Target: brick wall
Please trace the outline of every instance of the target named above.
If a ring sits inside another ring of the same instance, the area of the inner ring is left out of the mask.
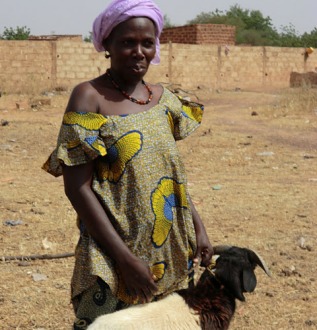
[[[219,89],[232,89],[237,88],[254,90],[265,88],[284,88],[289,86],[290,73],[293,71],[302,72],[314,71],[317,66],[317,52],[312,53],[305,62],[302,48],[253,47],[249,46],[227,46],[167,43],[161,45],[161,65],[151,65],[146,81],[177,85],[185,89],[205,88],[210,90]],[[103,73],[109,65],[109,60],[104,59],[104,53],[97,53],[92,44],[70,39],[61,40],[12,41],[0,40],[0,91],[11,93],[32,93],[46,91],[59,87],[70,89],[80,82],[91,79]]]
[[[235,45],[235,36],[236,28],[232,26],[220,24],[194,24],[196,25],[191,25],[168,28],[164,29],[161,35],[160,40],[162,44],[170,42],[174,43],[191,44],[203,44],[226,45]]]

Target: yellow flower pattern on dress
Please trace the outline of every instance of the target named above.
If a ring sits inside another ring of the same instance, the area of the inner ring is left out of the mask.
[[[176,208],[188,208],[188,205],[185,187],[183,184],[177,182],[171,178],[162,178],[159,183],[158,186],[152,194],[151,198],[152,208],[155,215],[155,220],[154,227],[152,235],[152,241],[155,247],[159,248],[163,245],[166,240],[171,229],[173,224],[173,220],[177,212]]]
[[[188,197],[186,173],[176,142],[187,137],[199,126],[203,109],[201,105],[180,99],[166,88],[162,88],[163,92],[157,104],[148,110],[123,116],[117,115],[104,116],[97,113],[83,112],[68,112],[64,116],[56,147],[43,167],[46,171],[55,176],[61,176],[63,166],[75,166],[85,164],[93,161],[95,166],[91,186],[113,226],[133,254],[147,263],[156,277],[158,290],[155,295],[161,297],[168,292],[182,289],[188,286],[188,263],[192,255],[188,252],[196,250],[196,237]],[[114,295],[125,302],[136,303],[127,294],[114,263],[89,234],[82,221],[78,218],[78,226],[80,230],[80,239],[77,246],[74,273],[72,279],[72,297],[74,301],[95,284],[97,278],[107,284]]]
[[[189,118],[198,122],[199,123],[201,122],[203,114],[203,107],[199,104],[194,102],[190,102],[183,99],[181,99],[182,101],[182,111],[183,115]]]
[[[102,115],[94,113],[86,113],[66,112],[63,118],[63,124],[71,126],[79,126],[83,128],[88,131],[99,131],[100,127],[102,127],[108,120]],[[105,155],[106,153],[103,143],[101,143],[97,136],[87,136],[83,142],[87,143],[91,147],[96,150],[102,155]],[[68,141],[66,147],[70,150],[81,146],[81,141],[78,137],[77,139]]]
[[[63,124],[66,125],[78,125],[90,131],[93,130],[99,130],[101,126],[103,126],[107,121],[107,120],[103,115],[95,113],[88,112],[84,113],[78,112],[66,112],[63,118]]]
[[[138,154],[142,147],[142,134],[137,131],[130,131],[118,139],[111,147],[107,149],[107,155],[101,158],[97,165],[98,176],[99,180],[108,180],[114,183],[118,182],[120,178],[124,172],[126,166],[129,161]]]
[[[156,277],[155,281],[157,282],[163,278],[167,267],[166,263],[162,261],[163,262],[159,262],[155,263],[152,267],[150,267],[152,274]]]

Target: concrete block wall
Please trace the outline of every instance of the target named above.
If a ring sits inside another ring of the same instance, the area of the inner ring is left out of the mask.
[[[193,24],[195,25],[190,25],[168,28],[164,29],[161,35],[160,40],[162,44],[170,42],[174,43],[191,44],[203,44],[226,45],[235,45],[235,35],[236,29],[234,26],[230,26],[221,24]]]
[[[219,73],[218,88],[220,89],[243,88],[252,89],[252,87],[263,85],[263,47],[243,47],[235,46],[230,48],[219,47]]]
[[[281,88],[285,88],[289,87],[290,75],[292,71],[301,72],[317,71],[317,51],[307,57],[309,58],[305,62],[302,48],[255,47],[247,46],[229,46],[203,45],[175,44],[163,44],[162,48],[168,55],[167,59],[164,55],[161,60],[165,65],[168,61],[168,65],[163,66],[159,69],[149,71],[148,78],[152,81],[162,81],[167,84],[177,85],[185,89],[190,89],[203,88],[212,90],[219,89],[224,89],[228,90],[238,88],[252,90]]]
[[[0,40],[0,89],[4,90],[13,91],[17,93],[23,92],[30,93],[38,91],[40,85],[44,89],[50,89],[54,86],[53,75],[53,68],[54,62],[52,56],[55,45],[55,42],[42,41],[40,45],[36,42],[24,41],[12,41]]]
[[[161,65],[151,65],[146,80],[150,82],[157,82],[189,90],[200,88],[212,90],[219,89],[233,89],[237,88],[255,90],[266,88],[284,88],[289,87],[290,73],[295,70],[300,73],[314,71],[317,66],[317,52],[311,53],[305,62],[302,48],[290,48],[210,45],[204,44],[200,45],[168,43],[161,45]],[[61,39],[57,40],[46,40],[12,41],[0,40],[0,91],[11,93],[33,93],[46,91],[56,88],[71,89],[80,82],[91,79],[103,73],[109,67],[110,61],[104,58],[104,54],[96,52],[92,44],[74,40]]]
[[[217,84],[217,57],[218,47],[216,46],[205,45],[175,44],[164,44],[161,46],[162,50],[161,63],[157,68],[152,66],[147,77],[149,81],[156,82],[156,81],[163,82],[164,84],[187,89],[203,88],[214,89]],[[163,55],[167,54],[167,58]]]
[[[265,50],[264,77],[266,85],[272,85],[278,87],[284,87],[284,82],[287,82],[289,84],[291,72],[301,72],[299,73],[314,71],[317,69],[317,53],[315,52],[309,56],[305,62],[304,57],[304,48],[297,48],[267,47]]]
[[[91,43],[83,42],[77,42],[65,40],[60,40],[57,45],[55,58],[56,64],[56,80],[55,85],[62,88],[69,88],[69,86],[76,84],[82,81],[91,79],[103,73],[109,65],[109,60],[105,60],[104,53],[98,53],[96,51]]]

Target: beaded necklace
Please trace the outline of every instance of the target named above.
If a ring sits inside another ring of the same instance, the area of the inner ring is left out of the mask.
[[[106,74],[110,79],[111,82],[114,87],[118,90],[130,101],[140,105],[145,105],[151,102],[153,95],[153,93],[149,85],[144,82],[144,80],[142,80],[142,83],[148,91],[149,95],[148,99],[144,101],[142,100],[137,99],[128,94],[127,92],[123,90],[113,78],[109,69],[106,72]]]

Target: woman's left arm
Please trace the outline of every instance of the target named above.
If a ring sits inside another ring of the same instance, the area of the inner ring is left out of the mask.
[[[194,258],[194,262],[197,263],[201,260],[201,265],[207,267],[211,263],[211,259],[214,252],[213,253],[213,248],[208,237],[205,227],[193,203],[189,197],[192,214],[194,226],[196,234],[197,249]]]

